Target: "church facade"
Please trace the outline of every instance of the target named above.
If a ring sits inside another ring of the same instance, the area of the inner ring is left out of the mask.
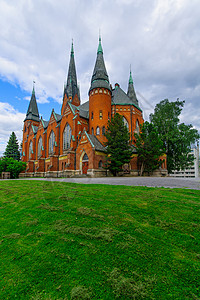
[[[81,105],[79,88],[77,83],[77,79],[74,55],[73,42],[72,45],[67,80],[64,88],[63,101],[60,114],[56,113],[53,108],[49,121],[45,121],[39,114],[34,87],[24,123],[23,132],[22,155],[22,160],[28,163],[25,173],[20,175],[24,177],[36,176],[53,177],[66,177],[76,175],[86,174],[93,177],[106,175],[105,164],[105,146],[106,139],[105,134],[108,122],[116,112],[123,116],[124,123],[128,128],[130,135],[130,143],[134,146],[135,142],[134,133],[139,131],[139,126],[144,122],[141,109],[138,102],[134,88],[131,71],[130,73],[127,93],[122,90],[119,84],[116,83],[114,89],[110,84],[104,61],[101,37],[99,41],[96,60],[89,90],[89,100]],[[137,154],[135,150],[129,165],[124,166],[123,172],[133,175],[138,175]],[[162,166],[163,173],[166,169],[166,157],[164,157],[165,160]]]

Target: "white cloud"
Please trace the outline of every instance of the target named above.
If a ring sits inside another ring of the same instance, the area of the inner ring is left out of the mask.
[[[5,150],[10,134],[14,131],[18,139],[19,143],[19,145],[22,139],[22,122],[25,118],[25,114],[23,114],[14,109],[9,103],[6,103],[0,102],[0,156],[2,156]]]

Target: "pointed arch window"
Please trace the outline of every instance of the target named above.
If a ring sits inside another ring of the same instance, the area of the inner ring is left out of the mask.
[[[100,130],[99,126],[97,126],[96,131],[96,135],[100,135]]]
[[[31,158],[31,156],[33,152],[33,143],[31,139],[29,146],[29,161]]]
[[[123,120],[124,126],[126,126],[129,131],[129,125],[127,120],[123,115]]]
[[[42,138],[40,135],[38,142],[38,158],[40,158],[42,154]]]
[[[69,149],[70,148],[71,138],[71,128],[69,124],[67,123],[63,132],[63,150]]]
[[[92,126],[92,135],[94,135],[94,128]]]
[[[102,135],[106,136],[105,135],[105,131],[106,133],[105,126],[103,126],[102,131]]]
[[[53,154],[54,151],[55,137],[54,131],[52,130],[49,137],[49,154]]]
[[[139,122],[140,121],[136,120],[136,133],[140,134],[139,133]]]

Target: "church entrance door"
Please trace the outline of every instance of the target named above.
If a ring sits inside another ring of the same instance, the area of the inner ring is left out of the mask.
[[[82,163],[82,172],[83,174],[87,174],[88,166],[88,161],[86,161]]]
[[[87,174],[88,167],[89,163],[89,160],[87,154],[85,153],[82,160],[82,174]]]

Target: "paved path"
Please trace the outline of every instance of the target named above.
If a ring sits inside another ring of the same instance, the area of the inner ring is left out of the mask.
[[[139,186],[155,187],[176,188],[187,188],[200,190],[200,178],[184,178],[162,177],[119,177],[115,178],[111,177],[105,177],[101,178],[31,178],[17,179],[20,180],[42,180],[49,181],[70,182],[74,183],[93,184],[103,184],[116,185]]]

